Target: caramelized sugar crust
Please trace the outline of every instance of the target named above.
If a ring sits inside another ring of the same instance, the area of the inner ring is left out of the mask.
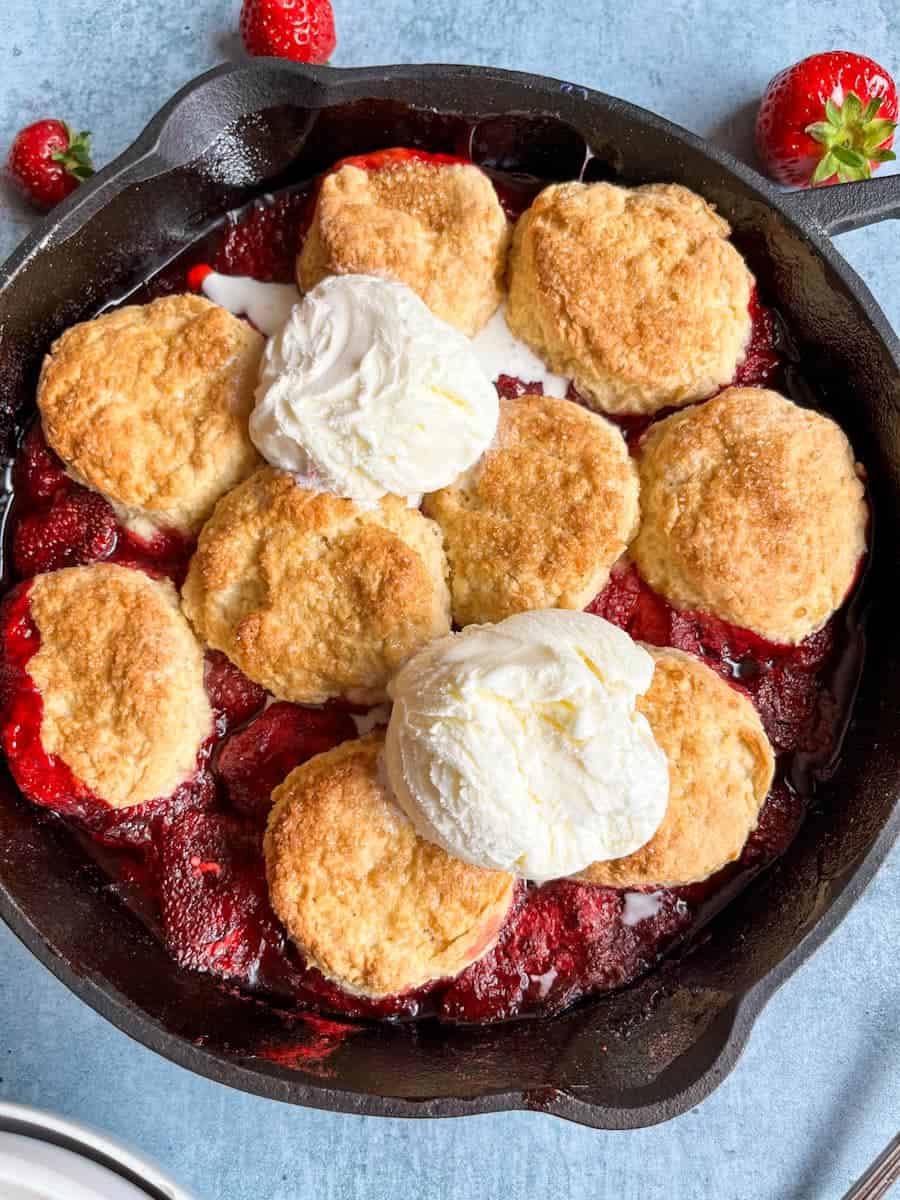
[[[433,312],[471,337],[485,324],[501,302],[510,229],[490,179],[470,164],[438,164],[412,160],[393,163],[371,171],[348,164],[325,176],[318,197],[314,218],[298,259],[297,271],[300,288],[306,291],[330,274],[361,274],[383,276],[409,285]]]
[[[511,328],[558,373],[573,379],[577,389],[595,408],[610,412],[648,413],[707,397],[732,380],[750,339],[751,319],[748,308],[754,281],[740,254],[728,240],[730,227],[703,198],[679,185],[655,184],[635,188],[573,182],[546,187],[516,224],[510,259],[508,319]]]
[[[405,992],[438,978],[455,976],[491,947],[510,906],[515,882],[510,875],[465,864],[417,835],[411,823],[384,790],[378,766],[384,735],[375,733],[361,740],[347,742],[295,769],[273,793],[273,806],[264,840],[271,904],[304,956],[326,975],[350,991],[375,997]]]
[[[106,564],[66,569],[36,577],[30,591],[31,615],[41,636],[40,648],[29,662],[28,671],[43,700],[41,742],[47,754],[59,756],[82,782],[112,807],[122,808],[169,795],[195,772],[200,745],[212,734],[212,713],[204,686],[203,651],[179,609],[177,593],[168,580],[154,580],[140,571]]]
[[[625,550],[638,524],[638,477],[622,435],[613,424],[569,401],[539,395],[500,401],[500,419],[495,443],[477,464],[448,487],[426,497],[424,511],[441,525],[450,564],[454,621],[458,624],[499,621],[519,611],[551,607],[581,609],[604,587],[611,567]]]
[[[281,699],[314,705],[340,695],[361,703],[377,703],[385,698],[388,676],[403,659],[430,640],[450,631],[450,608],[447,563],[438,526],[395,496],[387,496],[373,509],[362,509],[350,500],[305,489],[288,474],[264,467],[221,500],[204,528],[183,589],[183,608],[200,636],[231,659],[250,678]]]
[[[140,530],[140,522],[194,533],[211,511],[217,499],[248,475],[260,462],[247,429],[264,338],[245,322],[199,296],[178,295],[124,308],[70,328],[55,342],[43,364],[37,398],[46,439],[77,479],[106,496],[125,520]]]

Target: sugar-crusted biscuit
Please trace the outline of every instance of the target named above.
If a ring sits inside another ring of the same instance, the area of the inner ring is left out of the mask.
[[[373,509],[363,509],[350,500],[305,489],[288,474],[264,467],[222,499],[202,532],[183,590],[184,609],[200,636],[229,657],[249,677],[283,700],[316,704],[338,695],[366,704],[384,700],[389,673],[410,653],[449,630],[448,570],[438,526],[395,496],[387,496]]]
[[[507,319],[512,330],[559,373],[573,379],[578,390],[594,407],[611,412],[652,412],[704,398],[732,380],[750,339],[751,321],[748,307],[754,280],[739,253],[727,239],[731,228],[702,197],[678,185],[654,184],[629,189],[606,183],[568,182],[544,189],[516,225],[510,257]]]
[[[651,686],[638,703],[668,761],[670,783],[669,802],[665,817],[649,843],[625,858],[595,863],[579,876],[588,882],[615,887],[673,886],[702,880],[738,857],[757,819],[773,778],[774,755],[753,703],[699,660],[674,649],[647,647],[656,662]]]
[[[411,160],[392,162],[372,171],[345,164],[322,180],[313,221],[297,262],[299,287],[307,291],[329,274],[375,274],[404,283],[414,290],[433,312],[471,337],[486,323],[501,301],[510,229],[490,179],[474,165]]]
[[[59,757],[92,792],[112,807],[122,808],[169,795],[196,771],[198,750],[212,731],[212,713],[204,686],[203,652],[179,608],[176,590],[168,581],[154,580],[140,571],[99,563],[36,576],[29,594],[31,616],[40,634],[40,647],[26,668],[44,703],[39,737],[45,753]]]
[[[297,767],[275,791],[264,845],[272,906],[303,955],[325,975],[350,991],[373,997],[406,992],[437,978],[453,977],[490,948],[509,909],[515,887],[512,875],[467,865],[416,834],[409,820],[385,791],[377,764],[384,737],[378,733],[344,744]]]
[[[773,391],[733,387],[707,403],[671,416],[652,426],[639,448],[642,523],[630,550],[640,571],[649,584],[679,608],[706,611],[775,642],[796,643],[822,626],[842,603],[855,578],[865,548],[868,513],[863,486],[851,447],[839,425],[821,414],[798,406]]]
[[[539,395],[502,401],[496,442],[477,464],[448,487],[426,497],[424,511],[441,525],[450,564],[453,616],[458,625],[498,621],[517,612],[548,607],[582,609],[605,584],[611,567],[624,551],[638,524],[638,480],[623,436],[613,424],[569,401]]]
[[[169,527],[193,533],[210,513],[217,499],[254,469],[260,461],[247,431],[264,338],[247,324],[199,296],[175,295],[146,304],[127,307],[69,328],[53,345],[43,364],[37,398],[46,439],[77,479],[108,497],[124,521],[144,533],[151,527]]]

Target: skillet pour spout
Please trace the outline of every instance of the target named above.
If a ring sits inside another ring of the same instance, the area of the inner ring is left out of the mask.
[[[844,681],[858,695],[840,757],[817,786],[815,809],[785,855],[734,899],[685,950],[621,992],[590,1001],[553,1019],[476,1028],[413,1024],[347,1024],[278,1012],[220,989],[210,978],[181,971],[137,919],[111,901],[71,836],[21,802],[7,774],[0,785],[0,915],[37,957],[84,1000],[135,1039],[196,1072],[250,1092],[319,1108],[394,1116],[447,1116],[530,1107],[599,1128],[634,1128],[665,1120],[700,1102],[732,1068],[765,1002],[837,925],[882,863],[900,828],[896,799],[900,788],[900,626],[896,614],[900,564],[900,344],[866,288],[831,245],[827,236],[900,214],[900,176],[784,195],[736,159],[649,112],[569,82],[485,68],[437,65],[336,70],[259,60],[218,68],[189,84],[165,106],[130,149],[53,212],[0,269],[0,437],[9,455],[33,414],[34,388],[43,353],[62,329],[122,297],[234,206],[309,177],[341,157],[400,143],[468,154],[482,166],[554,180],[676,181],[705,195],[728,219],[765,295],[782,312],[818,402],[844,426],[866,468],[874,512],[871,564],[851,616],[858,636],[877,646],[859,678]]]

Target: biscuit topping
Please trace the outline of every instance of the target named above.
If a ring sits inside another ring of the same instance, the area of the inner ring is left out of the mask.
[[[777,643],[796,644],[822,627],[850,590],[866,547],[868,514],[865,491],[849,440],[837,424],[820,413],[797,406],[777,392],[756,388],[729,388],[713,400],[656,422],[641,443],[639,455],[641,526],[630,552],[647,583],[677,607],[710,613]]]
[[[297,767],[275,791],[264,844],[271,904],[306,959],[348,991],[368,997],[390,996],[457,973],[490,949],[509,910],[515,881],[506,873],[481,869],[459,861],[417,834],[386,792],[378,767],[383,735],[375,733],[364,739],[347,742]]]
[[[759,812],[773,780],[774,756],[757,713],[747,695],[733,687],[700,660],[677,650],[648,648],[656,665],[651,686],[638,702],[638,709],[645,715],[669,763],[670,794],[665,818],[649,842],[631,855],[614,861],[594,863],[580,878],[611,887],[639,887],[686,884],[701,880],[738,858],[758,820]]]
[[[729,226],[701,197],[681,186],[657,184],[626,188],[604,183],[586,184],[572,182],[546,187],[516,225],[509,265],[508,321],[515,335],[528,343],[553,371],[573,379],[577,390],[591,406],[610,413],[652,413],[709,396],[731,381],[746,352],[751,330],[749,306],[754,279],[737,250],[728,240]]]
[[[195,772],[200,747],[213,731],[212,713],[203,684],[203,652],[179,610],[176,592],[168,581],[152,580],[141,572],[107,563],[39,575],[30,588],[31,614],[42,641],[27,669],[44,702],[40,738],[45,753],[60,758],[90,790],[112,808],[125,808],[170,795]]]
[[[650,655],[614,626],[589,614],[550,610],[515,615],[495,626],[470,627],[460,635],[435,642],[413,656],[388,687],[394,702],[386,743],[386,773],[397,798],[421,834],[467,862],[541,880],[572,874],[597,858],[616,858],[640,848],[653,834],[664,817],[668,795],[668,767],[645,718],[636,709],[636,698],[649,687],[654,670]]]
[[[406,284],[420,297],[432,312],[470,337],[482,328],[497,308],[503,296],[509,226],[491,179],[474,164],[413,155],[403,149],[344,162],[322,179],[318,192],[314,217],[297,262],[297,279],[305,292],[330,275],[372,275]]]
[[[783,360],[791,329],[761,302],[725,221],[700,197],[676,185],[551,184],[534,197],[536,180],[398,147],[340,162],[323,177],[249,206],[164,268],[134,303],[72,328],[55,343],[39,383],[40,417],[15,462],[9,549],[21,582],[0,605],[0,746],[22,794],[71,824],[144,921],[149,916],[175,962],[279,1004],[356,1018],[410,1017],[472,1022],[558,1012],[579,998],[626,985],[788,845],[802,822],[811,784],[838,755],[864,647],[858,611],[836,612],[853,586],[869,540],[865,475],[835,422],[763,388],[803,367]],[[255,401],[260,445],[274,465],[262,465],[248,427]],[[509,264],[507,216],[520,217]],[[196,295],[171,295],[183,273]],[[667,417],[666,409],[715,396]]]
[[[249,430],[256,446],[271,464],[300,476],[307,487],[371,504],[387,494],[406,496],[417,506],[423,493],[445,486],[480,457],[495,435],[499,406],[494,386],[479,365],[468,338],[431,313],[407,286],[367,276],[330,277],[314,288],[294,310],[279,335],[267,344]]]
[[[259,334],[221,308],[198,296],[170,295],[142,305],[130,305],[71,327],[54,343],[42,367],[37,397],[45,438],[75,480],[101,493],[112,503],[120,522],[150,541],[157,530],[194,534],[208,517],[218,499],[253,471],[259,461],[246,429],[263,342]]]

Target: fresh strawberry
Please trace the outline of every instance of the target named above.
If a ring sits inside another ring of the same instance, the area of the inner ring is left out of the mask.
[[[107,558],[116,547],[117,528],[114,511],[104,498],[83,488],[75,488],[72,492],[59,495],[47,510],[24,515],[16,530],[13,545],[13,560],[16,572],[21,578],[69,566],[88,564]]]
[[[93,173],[89,147],[90,133],[86,131],[77,134],[67,123],[54,119],[45,119],[29,125],[17,134],[10,149],[7,166],[9,174],[17,185],[33,202],[42,207],[49,208],[60,202]]]
[[[241,33],[245,48],[250,55],[278,57],[306,63],[325,63],[334,51],[336,43],[333,13],[330,0],[243,0],[240,22]]]
[[[780,183],[804,186],[827,184],[868,178],[881,163],[896,158],[891,146],[898,115],[897,87],[888,72],[871,59],[848,51],[833,51],[808,57],[779,73],[768,84],[757,116],[756,131],[757,151],[771,177]]]

